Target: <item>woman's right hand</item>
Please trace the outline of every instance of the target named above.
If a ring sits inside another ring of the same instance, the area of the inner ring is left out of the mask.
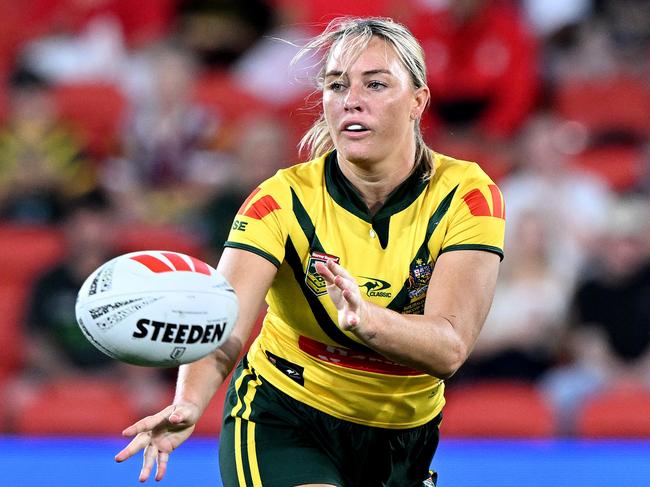
[[[199,406],[189,403],[182,403],[168,406],[160,412],[142,419],[125,429],[122,434],[129,437],[135,436],[128,445],[115,456],[116,462],[122,462],[144,449],[143,457],[143,465],[139,477],[140,482],[147,481],[155,461],[157,465],[155,480],[160,481],[164,476],[166,471],[170,453],[179,446],[191,435],[200,416]]]

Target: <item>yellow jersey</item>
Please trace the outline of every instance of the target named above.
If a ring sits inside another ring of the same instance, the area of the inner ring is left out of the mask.
[[[391,193],[385,203],[374,215],[370,214],[359,193],[340,171],[334,151],[325,156],[281,170],[254,190],[239,210],[225,246],[251,251],[270,261],[279,269],[267,296],[268,310],[261,331],[248,352],[249,364],[265,379],[294,398],[334,417],[364,425],[388,428],[410,428],[424,424],[438,415],[444,404],[444,383],[440,379],[387,359],[363,344],[352,334],[338,328],[337,311],[327,294],[325,283],[315,270],[315,263],[332,257],[354,276],[365,299],[400,313],[423,313],[428,286],[437,258],[444,252],[467,249],[479,249],[503,256],[505,206],[499,189],[477,164],[434,153],[435,169],[432,177],[426,181],[417,170]]]

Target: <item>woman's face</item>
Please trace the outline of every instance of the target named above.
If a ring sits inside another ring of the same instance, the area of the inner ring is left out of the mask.
[[[409,158],[412,163],[415,154],[414,123],[420,117],[428,99],[428,88],[414,89],[410,75],[391,46],[381,38],[376,37],[371,40],[366,49],[350,62],[350,54],[342,54],[340,45],[334,47],[326,65],[323,98],[324,113],[332,139],[340,157],[354,164],[366,167],[382,161],[390,161]]]

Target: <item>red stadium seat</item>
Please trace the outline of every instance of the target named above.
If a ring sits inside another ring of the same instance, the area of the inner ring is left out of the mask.
[[[20,365],[24,348],[24,317],[30,285],[38,275],[61,258],[65,250],[63,236],[59,231],[49,227],[2,224],[0,228],[0,315],[2,319],[0,330],[0,374],[14,372]]]
[[[589,400],[580,411],[577,421],[577,432],[578,436],[589,438],[650,438],[650,390],[639,385],[616,388],[604,392]]]
[[[80,82],[63,84],[56,87],[54,91],[55,98],[59,109],[61,118],[69,123],[78,133],[87,146],[91,154],[97,157],[104,156],[114,148],[117,141],[120,128],[128,103],[122,92],[116,86],[106,83]]]
[[[26,307],[26,302],[27,290],[25,286],[16,285],[0,284],[0,316],[2,320],[0,327],[0,377],[10,374],[19,368],[23,355],[25,335],[25,329],[23,319]]]
[[[582,123],[594,132],[609,131],[624,131],[644,137],[650,129],[650,92],[648,88],[646,79],[621,76],[613,79],[604,79],[567,81],[557,87],[554,105],[559,114],[565,118]]]
[[[61,258],[65,250],[65,244],[61,232],[53,228],[49,227],[3,224],[0,228],[0,284],[27,285],[41,272]]]
[[[91,435],[117,435],[128,425],[138,419],[135,409],[129,401],[128,395],[120,385],[112,381],[93,379],[71,379],[58,381],[44,386],[17,416],[14,422],[16,433],[32,435],[53,435],[68,434]]]
[[[614,190],[621,192],[632,189],[640,180],[643,170],[643,165],[641,149],[635,146],[621,145],[608,145],[587,150],[573,157],[573,164],[577,167],[592,173],[601,178]]]
[[[198,78],[195,88],[194,99],[197,103],[213,110],[221,119],[227,127],[233,127],[243,120],[253,116],[258,116],[265,112],[270,112],[270,108],[263,100],[252,95],[241,88],[237,84],[227,72],[215,71],[206,73]]]
[[[551,410],[535,387],[526,383],[497,381],[455,387],[451,386],[446,394],[447,403],[443,411],[443,419],[441,430],[443,436],[472,437],[543,438],[552,436],[554,432],[554,420]]]
[[[9,402],[8,397],[7,384],[11,376],[0,368],[0,435],[7,432],[10,432],[11,428],[11,421]]]

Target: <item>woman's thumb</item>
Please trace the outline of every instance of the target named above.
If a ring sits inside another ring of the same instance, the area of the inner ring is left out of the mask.
[[[183,422],[186,418],[186,414],[184,414],[183,408],[180,406],[175,406],[174,410],[173,410],[168,419],[170,423],[174,424],[178,424]]]

